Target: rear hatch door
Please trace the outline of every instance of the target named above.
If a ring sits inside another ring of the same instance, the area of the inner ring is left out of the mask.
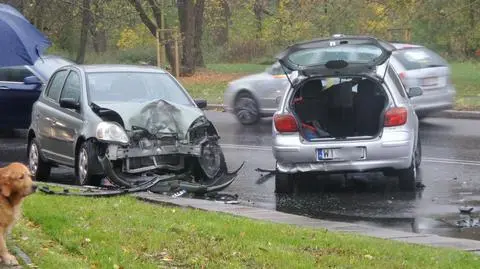
[[[396,48],[389,43],[372,37],[364,36],[339,36],[326,39],[321,39],[295,44],[278,54],[276,57],[281,64],[290,70],[297,71],[305,76],[312,76],[317,75],[330,76],[368,74],[375,73],[377,66],[382,65],[391,55]]]

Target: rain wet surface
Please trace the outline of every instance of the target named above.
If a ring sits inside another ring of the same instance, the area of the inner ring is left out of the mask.
[[[246,160],[245,166],[239,173],[239,177],[225,192],[238,195],[241,203],[310,217],[350,222],[357,222],[405,231],[409,231],[480,240],[480,229],[478,220],[480,212],[480,152],[477,145],[480,141],[480,133],[473,128],[479,122],[468,120],[428,119],[421,123],[420,131],[423,147],[423,160],[420,171],[420,175],[426,188],[420,188],[415,192],[402,192],[398,190],[396,178],[388,177],[379,174],[335,175],[328,177],[304,176],[295,195],[274,195],[274,177],[266,177],[259,182],[260,175],[266,175],[268,171],[258,172],[256,168],[273,169],[275,163],[271,150],[271,119],[265,119],[253,126],[241,126],[230,114],[217,112],[207,112],[207,116],[215,125],[221,136],[220,142],[224,151],[229,170],[236,169]],[[25,133],[18,132],[12,136],[0,134],[0,164],[26,159]],[[51,180],[68,184],[73,175],[71,169],[55,169]],[[459,208],[474,207],[471,215],[460,214]]]

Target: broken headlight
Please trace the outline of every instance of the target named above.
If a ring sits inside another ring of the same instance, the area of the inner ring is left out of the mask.
[[[129,143],[129,139],[126,133],[122,127],[118,124],[114,122],[102,122],[97,125],[96,134],[96,138],[101,141],[112,143],[128,144]]]

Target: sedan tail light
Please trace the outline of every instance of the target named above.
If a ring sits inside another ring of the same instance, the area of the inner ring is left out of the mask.
[[[298,127],[297,122],[294,116],[290,114],[284,114],[282,115],[278,114],[280,115],[275,115],[273,120],[275,128],[280,132],[294,132],[298,131]]]
[[[407,121],[408,113],[407,109],[403,107],[397,107],[395,108],[390,108],[390,109],[386,111],[385,115],[384,126],[387,127],[391,127],[404,125]]]

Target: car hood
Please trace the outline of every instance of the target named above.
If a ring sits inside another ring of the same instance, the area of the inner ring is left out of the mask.
[[[188,106],[162,100],[156,100],[145,103],[125,102],[117,102],[113,103],[103,102],[94,103],[102,109],[107,109],[116,112],[122,119],[126,130],[132,130],[132,128],[140,128],[145,129],[153,135],[160,134],[176,134],[181,139],[186,139],[189,129],[197,122],[206,122],[207,120],[202,110],[193,106]]]

